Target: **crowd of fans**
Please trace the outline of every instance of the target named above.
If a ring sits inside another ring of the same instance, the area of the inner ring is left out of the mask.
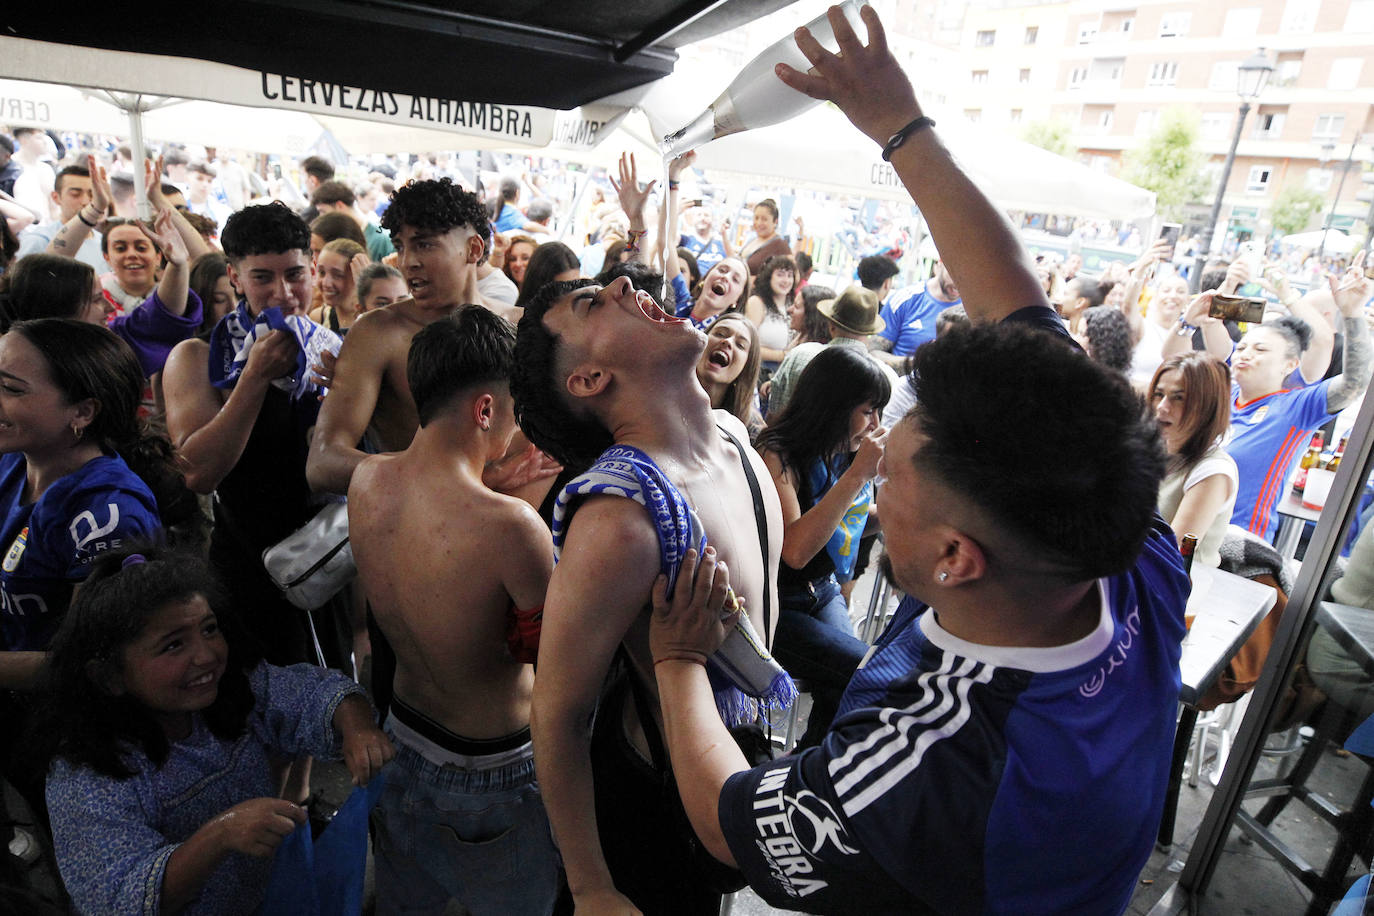
[[[720,608],[729,585],[777,661],[814,700],[786,780],[793,789],[821,778],[814,764],[859,747],[857,707],[882,705],[881,664],[855,675],[871,648],[854,634],[848,599],[882,527],[889,532],[888,574],[906,591],[991,581],[999,597],[1026,588],[1077,616],[1089,582],[1135,568],[1170,637],[1179,586],[1156,531],[1121,507],[1092,517],[1122,543],[1033,553],[1046,535],[1021,517],[1036,504],[976,474],[1011,429],[1027,429],[1048,373],[1101,390],[1123,440],[1074,444],[1077,398],[1063,391],[1027,467],[1064,447],[1075,472],[1036,482],[1061,503],[1111,502],[1116,487],[1134,488],[1212,566],[1231,523],[1268,541],[1298,458],[1317,428],[1347,426],[1370,380],[1370,284],[1362,254],[1318,282],[1311,258],[1211,261],[1190,294],[1187,239],[1089,276],[1079,258],[1031,263],[994,244],[1004,222],[968,184],[926,192],[936,242],[950,255],[908,285],[895,258],[870,254],[830,287],[817,281],[800,219],[789,241],[773,198],[755,204],[751,232],[732,234],[701,201],[680,201],[692,154],[671,163],[661,201],[626,158],[574,246],[555,239],[552,217],[570,189],[540,176],[501,176],[486,200],[422,161],[408,182],[378,173],[349,185],[318,157],[303,160],[300,200],[224,156],[191,160],[177,147],[142,165],[151,220],[139,219],[127,150],[46,162],[47,134],[23,127],[0,139],[0,320],[0,649],[0,726],[10,737],[3,773],[40,815],[68,891],[81,912],[250,912],[260,901],[274,848],[309,814],[311,757],[343,757],[356,782],[386,778],[374,826],[379,912],[460,900],[472,911],[532,912],[630,899],[646,912],[712,911],[719,894],[773,872],[774,895],[797,890],[778,860],[828,865],[741,840],[743,778],[720,782],[706,804],[678,750],[721,723],[682,725],[691,683],[674,664],[706,660],[704,624],[683,624],[692,608]],[[346,497],[359,579],[313,612],[297,611],[266,572],[262,553]],[[642,508],[594,490],[588,469],[634,467],[642,483],[710,535],[670,569]],[[914,467],[951,500],[947,524],[979,531],[980,543],[953,538],[918,576],[899,552],[933,509],[882,499]],[[853,852],[873,814],[841,788],[811,808],[814,846]],[[947,400],[931,380],[993,392],[1019,423]],[[750,766],[773,757],[764,715],[730,723]],[[1215,296],[1260,295],[1265,318],[1248,326],[1209,315]],[[870,136],[892,130],[840,81],[823,86]],[[963,234],[940,217],[940,194],[960,195],[992,237]],[[961,454],[932,451],[963,422],[1003,430]],[[878,42],[846,58],[900,89]],[[921,897],[890,870],[868,890],[889,903]],[[957,595],[933,642],[960,646]],[[912,617],[899,615],[881,648],[895,649]],[[969,367],[986,351],[1000,368],[991,381]],[[977,899],[965,889],[932,891],[926,902]],[[1154,719],[1166,720],[1173,702],[1159,683]],[[932,456],[892,469],[894,448]],[[1046,337],[1070,335],[1096,365]],[[495,867],[497,853],[520,860],[518,873]]]

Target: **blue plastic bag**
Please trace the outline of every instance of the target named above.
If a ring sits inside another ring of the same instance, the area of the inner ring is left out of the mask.
[[[354,790],[317,840],[312,841],[309,824],[303,824],[285,839],[276,852],[264,899],[257,916],[357,916],[361,913],[368,838],[368,815],[380,796],[385,780],[380,774],[369,781],[368,785]]]

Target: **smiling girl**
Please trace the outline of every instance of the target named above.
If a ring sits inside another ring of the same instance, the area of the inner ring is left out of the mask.
[[[343,337],[361,312],[357,292],[356,276],[369,266],[371,262],[364,247],[351,239],[339,238],[326,243],[320,251],[317,262],[316,282],[321,294],[321,306],[309,314],[309,318]]]
[[[41,745],[54,759],[46,790],[59,869],[78,911],[115,914],[153,912],[250,913],[260,904],[276,847],[307,817],[300,807],[277,797],[272,755],[342,755],[356,784],[365,784],[394,753],[360,688],[336,672],[305,665],[246,667],[221,624],[225,609],[214,582],[199,559],[145,549],[108,555],[98,562],[54,644]]]

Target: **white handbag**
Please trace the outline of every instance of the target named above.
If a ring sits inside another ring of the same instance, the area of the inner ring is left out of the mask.
[[[304,526],[263,552],[263,562],[269,576],[293,605],[308,611],[321,607],[355,578],[356,570],[350,543],[346,502],[338,501],[326,506]]]

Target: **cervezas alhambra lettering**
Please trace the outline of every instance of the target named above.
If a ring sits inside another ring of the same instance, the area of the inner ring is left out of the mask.
[[[276,103],[292,103],[303,108],[336,110],[345,115],[360,112],[404,121],[461,128],[464,132],[494,134],[521,140],[535,140],[535,122],[530,110],[515,106],[432,97],[410,96],[371,88],[351,86],[324,81],[260,71],[263,100]]]

